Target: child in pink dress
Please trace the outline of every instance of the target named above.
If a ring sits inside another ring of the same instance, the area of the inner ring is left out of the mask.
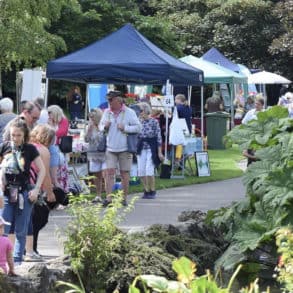
[[[10,225],[10,223],[6,222],[0,215],[0,273],[10,274],[11,275],[15,275],[14,269],[13,252],[13,246],[11,242],[8,237],[3,236],[4,232],[4,225]],[[7,268],[7,264],[8,266],[8,271]]]

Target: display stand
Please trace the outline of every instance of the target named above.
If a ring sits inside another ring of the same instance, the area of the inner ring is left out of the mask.
[[[191,176],[196,176],[196,171],[192,166],[191,162],[193,157],[196,152],[199,152],[203,150],[203,141],[201,137],[197,137],[189,136],[191,137],[186,137],[186,144],[187,145],[183,146],[182,156],[179,165],[175,160],[175,152],[176,146],[172,146],[171,153],[172,162],[171,167],[171,178],[174,179],[183,179],[185,175],[185,174]],[[180,169],[179,175],[178,173],[178,168]],[[175,172],[177,173],[175,176]]]

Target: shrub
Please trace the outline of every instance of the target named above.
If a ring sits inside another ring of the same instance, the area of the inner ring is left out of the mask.
[[[126,212],[133,206],[133,201],[127,209],[121,209],[121,202],[122,196],[121,192],[113,196],[113,203],[107,209],[103,209],[101,205],[95,205],[91,204],[87,201],[81,202],[73,202],[69,211],[72,216],[72,218],[65,230],[66,238],[64,245],[65,253],[71,256],[71,265],[74,271],[78,273],[87,291],[94,289],[105,288],[105,283],[109,276],[109,272],[105,270],[111,262],[113,252],[119,248],[125,237],[124,233],[117,229],[117,225],[124,217]]]
[[[278,248],[278,252],[281,253],[280,259],[279,262],[277,269],[278,275],[277,279],[283,286],[284,293],[285,292],[293,292],[293,236],[292,227],[284,227],[277,231],[276,241]]]
[[[223,288],[219,287],[213,277],[208,270],[204,276],[196,276],[196,264],[192,262],[186,257],[181,257],[181,258],[174,260],[172,266],[173,270],[177,273],[177,281],[169,280],[163,277],[152,275],[141,275],[136,277],[129,289],[129,293],[150,292],[149,288],[153,289],[153,291],[170,293],[172,292],[195,293],[207,292],[212,293],[227,293],[232,292],[232,284],[241,268],[241,264],[237,269],[231,278],[227,288]],[[251,284],[249,288],[243,288],[238,292],[245,293],[251,293],[249,292],[259,293],[260,292],[256,281]]]

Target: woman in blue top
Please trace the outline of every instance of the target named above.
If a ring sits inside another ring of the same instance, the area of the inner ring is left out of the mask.
[[[189,130],[190,135],[191,134],[192,128],[191,117],[192,119],[192,112],[190,107],[188,106],[187,101],[185,95],[181,94],[177,94],[175,97],[175,104],[177,109],[178,117],[181,118],[185,118],[187,126]]]

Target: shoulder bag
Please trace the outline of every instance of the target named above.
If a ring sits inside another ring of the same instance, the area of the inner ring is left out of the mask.
[[[138,137],[138,133],[127,133],[127,147],[128,147],[127,151],[130,153],[137,153]]]
[[[100,135],[99,140],[97,147],[97,151],[100,152],[105,152],[106,150],[107,137],[105,132],[104,132]]]

